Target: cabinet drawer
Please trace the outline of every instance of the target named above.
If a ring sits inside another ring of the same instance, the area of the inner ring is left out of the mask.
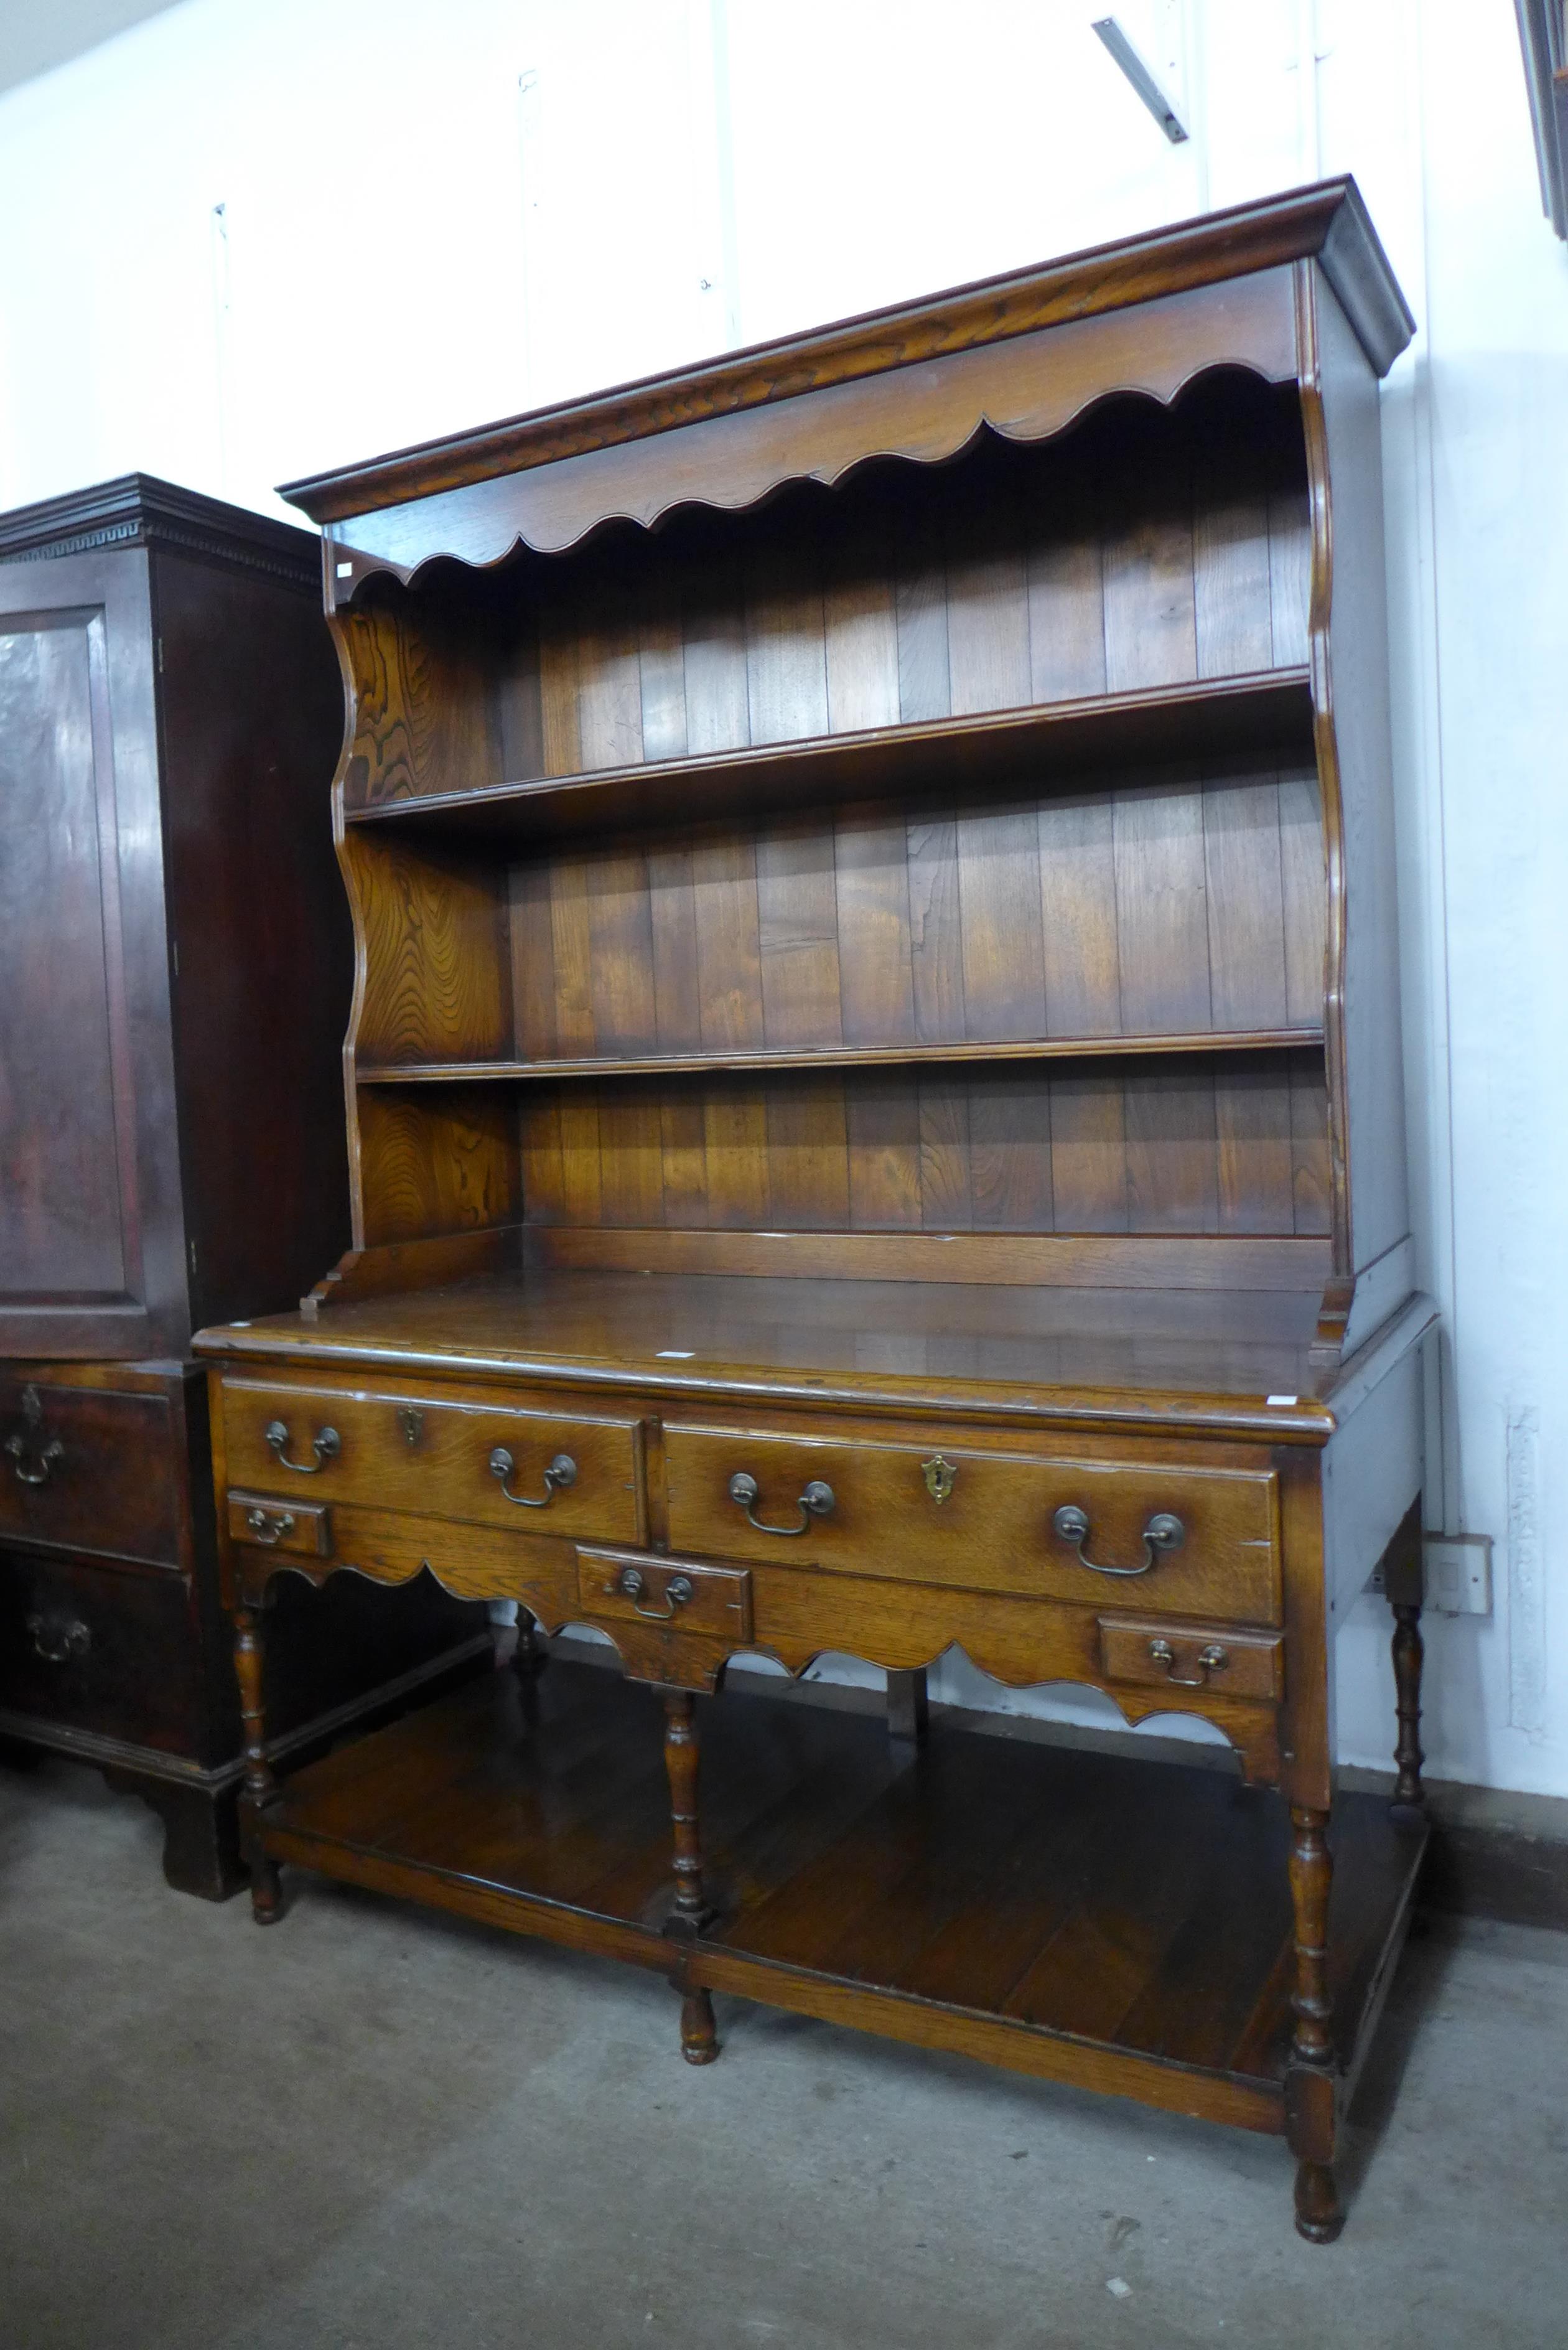
[[[332,1555],[331,1513],[328,1506],[232,1491],[227,1495],[228,1529],[231,1542],[293,1555],[320,1558]]]
[[[1279,1620],[1279,1562],[1274,1473],[990,1452],[975,1448],[836,1443],[780,1434],[669,1424],[665,1431],[670,1541],[679,1550],[1105,1606],[1109,1591],[1135,1594],[1137,1607],[1271,1622]]]
[[[1101,1617],[1099,1625],[1102,1665],[1108,1679],[1186,1690],[1199,1689],[1237,1698],[1274,1702],[1282,1693],[1283,1639],[1278,1636],[1207,1626],[1186,1627],[1165,1620],[1147,1621],[1126,1617]]]
[[[162,1750],[190,1754],[194,1749],[198,1710],[198,1639],[184,1577],[14,1553],[0,1555],[0,1709]]]
[[[661,1555],[582,1546],[577,1553],[578,1599],[587,1612],[597,1618],[610,1621],[637,1619],[737,1643],[745,1643],[752,1635],[751,1575],[745,1570],[713,1566]]]
[[[161,1396],[73,1388],[0,1378],[0,1537],[40,1546],[105,1552],[158,1564],[179,1565],[182,1457],[170,1402]]]
[[[269,1505],[340,1502],[538,1533],[634,1543],[642,1539],[640,1419],[580,1414],[562,1415],[463,1403],[420,1395],[324,1389],[233,1378],[223,1383],[226,1471],[233,1488]]]

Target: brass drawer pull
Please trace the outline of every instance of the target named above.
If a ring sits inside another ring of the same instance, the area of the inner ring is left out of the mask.
[[[1207,1686],[1210,1673],[1222,1670],[1228,1667],[1231,1659],[1224,1646],[1211,1642],[1199,1651],[1197,1660],[1199,1669],[1196,1677],[1182,1676],[1175,1671],[1176,1655],[1169,1643],[1165,1638],[1154,1638],[1148,1642],[1148,1655],[1151,1661],[1165,1665],[1168,1679],[1177,1686],[1200,1688]]]
[[[1141,1565],[1128,1567],[1105,1565],[1086,1557],[1085,1548],[1090,1534],[1090,1523],[1086,1513],[1076,1505],[1064,1505],[1056,1510],[1052,1525],[1058,1540],[1075,1545],[1079,1564],[1097,1574],[1126,1578],[1140,1576],[1151,1571],[1160,1552],[1177,1549],[1185,1539],[1185,1528],[1179,1517],[1167,1512],[1152,1514],[1141,1532],[1146,1553]]]
[[[313,1462],[307,1463],[288,1459],[286,1450],[289,1440],[289,1431],[286,1422],[275,1419],[265,1429],[265,1440],[282,1465],[297,1473],[317,1474],[339,1453],[341,1447],[337,1431],[331,1426],[323,1427],[312,1440]]]
[[[821,1481],[809,1482],[798,1498],[797,1506],[802,1513],[799,1524],[789,1526],[775,1525],[757,1519],[753,1513],[761,1492],[757,1480],[747,1472],[737,1472],[730,1478],[727,1491],[731,1500],[744,1510],[748,1523],[764,1534],[791,1537],[805,1535],[814,1516],[826,1516],[836,1506],[836,1497],[830,1485]]]
[[[505,1447],[497,1447],[490,1453],[488,1464],[491,1473],[496,1477],[506,1498],[518,1506],[538,1509],[547,1507],[557,1491],[569,1488],[576,1483],[578,1471],[575,1460],[567,1453],[557,1453],[544,1471],[545,1492],[541,1497],[529,1497],[512,1492],[507,1482],[515,1467],[513,1454]]]
[[[23,1388],[20,1406],[24,1427],[8,1437],[4,1450],[11,1461],[14,1475],[22,1485],[36,1488],[47,1484],[55,1469],[63,1461],[65,1455],[63,1443],[57,1437],[40,1446],[38,1437],[44,1411],[37,1388],[30,1383]]]
[[[49,1663],[63,1664],[88,1654],[91,1638],[88,1627],[82,1621],[47,1617],[40,1613],[33,1613],[26,1617],[26,1628],[36,1654]]]
[[[296,1521],[292,1512],[269,1510],[258,1505],[249,1508],[245,1517],[246,1527],[257,1543],[265,1546],[273,1546],[286,1540],[295,1530]]]
[[[694,1586],[689,1576],[680,1574],[671,1577],[665,1588],[666,1606],[662,1608],[647,1607],[641,1604],[640,1595],[647,1589],[647,1579],[639,1568],[628,1565],[623,1569],[613,1588],[632,1601],[638,1615],[659,1620],[670,1620],[693,1597]]]

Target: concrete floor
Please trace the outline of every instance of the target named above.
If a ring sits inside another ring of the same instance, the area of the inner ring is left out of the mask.
[[[152,1818],[80,1768],[53,1762],[23,1775],[0,1770],[0,2334],[2,2350],[373,2350],[431,2345],[708,2350],[1078,2350],[1220,2343],[1323,2350],[1461,2350],[1568,2344],[1568,1936],[1487,1925],[1428,1931],[1407,1951],[1352,2134],[1350,2222],[1336,2249],[1307,2248],[1291,2229],[1288,2162],[1281,2145],[930,2056],[734,2002],[719,2006],[726,2054],[705,2073],[680,2062],[674,1998],[659,1980],[296,1877],[286,1921],[263,1934],[242,1899],[215,1908],[165,1889]]]

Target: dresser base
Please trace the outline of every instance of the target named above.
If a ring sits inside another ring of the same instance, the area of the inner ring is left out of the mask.
[[[913,1749],[874,1718],[768,1695],[729,1693],[700,1705],[704,1890],[718,1914],[697,1939],[672,1940],[670,1820],[659,1694],[601,1668],[555,1662],[537,1681],[499,1671],[293,1774],[255,1823],[265,1853],[340,1879],[667,1972],[685,2001],[715,1990],[1241,2127],[1286,2134],[1293,1950],[1286,1806],[1272,1791],[1244,1788],[1226,1772],[1003,1739],[933,1717],[926,1744]],[[1404,1933],[1426,1837],[1371,1796],[1348,1794],[1335,1804],[1329,1947],[1336,2107],[1354,2087]]]

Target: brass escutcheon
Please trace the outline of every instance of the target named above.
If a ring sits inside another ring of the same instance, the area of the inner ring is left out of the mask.
[[[921,1463],[921,1473],[928,1492],[935,1503],[941,1504],[949,1499],[954,1488],[957,1471],[957,1465],[947,1462],[940,1452]]]
[[[417,1446],[422,1436],[425,1415],[421,1408],[411,1403],[404,1403],[398,1408],[398,1419],[405,1440],[410,1448]]]

